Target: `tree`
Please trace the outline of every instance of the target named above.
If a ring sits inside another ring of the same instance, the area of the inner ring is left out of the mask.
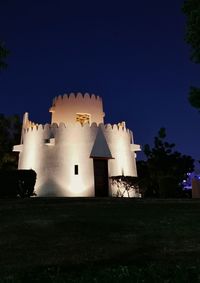
[[[1,41],[0,43],[0,70],[6,68],[7,66],[6,62],[5,61],[5,60],[9,54],[9,52],[5,47],[5,46]]]
[[[20,139],[21,131],[21,123],[18,115],[15,115],[8,117],[2,114],[0,114],[0,169],[16,169],[17,167],[17,160],[18,158],[17,153],[12,152],[12,149],[14,145],[19,143]]]
[[[183,11],[187,18],[187,22],[186,23],[187,27],[186,32],[186,41],[191,47],[191,60],[196,63],[200,64],[200,1],[198,0],[185,0],[183,7]],[[199,110],[200,110],[200,88],[199,88],[192,86],[190,89],[189,97],[189,101],[191,105]]]
[[[184,178],[185,174],[190,171],[193,171],[194,167],[194,160],[190,156],[184,155],[174,150],[175,144],[166,141],[166,133],[165,128],[161,128],[158,133],[158,134],[154,139],[154,144],[152,148],[148,145],[144,145],[144,152],[147,158],[147,161],[141,161],[137,163],[138,171],[139,183],[144,195],[149,196],[163,197],[168,196],[175,196],[178,191],[180,187],[179,185]]]

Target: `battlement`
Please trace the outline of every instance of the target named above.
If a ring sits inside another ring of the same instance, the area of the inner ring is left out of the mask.
[[[98,125],[98,124],[94,122],[90,125],[89,124],[85,124],[81,125],[79,122],[73,123],[64,123],[62,122],[58,124],[57,123],[49,124],[36,124],[32,122],[30,122],[29,126],[23,129],[24,133],[41,131],[46,130],[46,131],[49,130],[62,129],[60,130],[66,129],[70,129],[74,128],[79,129],[95,129],[99,127],[104,131],[108,131],[123,132],[130,133],[131,131],[125,127],[122,123],[114,124],[104,124],[102,123]]]
[[[101,97],[94,95],[96,94],[83,93],[77,92],[79,93],[73,93],[72,91],[72,93],[56,96],[53,100],[52,105],[55,106],[56,104],[62,102],[60,103],[67,101],[65,102],[69,102],[79,100],[87,100],[93,102],[102,102],[102,101]]]
[[[133,139],[132,132],[124,126],[124,123],[114,124],[102,124],[92,123],[91,125],[87,124],[82,125],[78,123],[64,123],[56,124],[58,123],[48,124],[33,125],[30,127],[23,129],[23,135],[22,144],[29,144],[29,142],[42,145],[42,144],[50,146],[59,145],[59,146],[69,144],[77,144],[82,143],[89,144],[94,142],[95,138],[98,133],[100,127],[108,143],[115,143],[115,141],[124,144],[124,142],[128,145],[134,144]],[[130,151],[138,151],[138,147],[130,147]]]
[[[93,94],[85,93],[83,94],[79,92],[77,93],[64,94],[63,96],[60,95],[54,98],[52,105],[49,110],[52,114],[51,124],[58,123],[58,124],[62,122],[66,123],[71,122],[75,123],[78,120],[83,122],[81,123],[87,123],[91,124],[95,122],[99,124],[104,122],[103,117],[104,119],[105,114],[103,111],[103,105],[102,100],[100,97]]]

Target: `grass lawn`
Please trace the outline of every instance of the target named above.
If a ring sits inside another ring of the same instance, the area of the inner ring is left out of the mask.
[[[0,282],[112,282],[200,282],[200,200],[157,200],[113,199],[109,198],[103,199],[56,198],[33,198],[21,200],[0,199]]]

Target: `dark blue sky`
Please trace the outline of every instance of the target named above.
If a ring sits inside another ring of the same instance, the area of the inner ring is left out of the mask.
[[[181,11],[183,0],[162,0],[102,1],[32,0],[0,0],[0,39],[4,40],[11,53],[8,62],[9,68],[0,74],[0,112],[8,115],[18,113],[21,117],[26,110],[30,113],[30,118],[36,122],[45,123],[50,121],[48,110],[54,97],[61,94],[72,92],[84,92],[95,93],[103,98],[106,122],[115,123],[125,120],[128,128],[133,130],[135,142],[141,144],[152,143],[153,139],[160,127],[166,127],[169,141],[175,142],[178,150],[200,160],[200,133],[199,128],[200,114],[190,106],[187,100],[189,85],[200,85],[199,74],[200,66],[191,63],[189,59],[189,47],[184,43],[185,18]],[[138,153],[138,158],[144,156]]]

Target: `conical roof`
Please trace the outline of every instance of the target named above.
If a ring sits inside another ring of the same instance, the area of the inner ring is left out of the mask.
[[[95,158],[105,158],[109,159],[113,158],[110,150],[105,137],[103,132],[101,128],[102,127],[99,127],[97,133],[95,141],[91,152],[90,157]]]

